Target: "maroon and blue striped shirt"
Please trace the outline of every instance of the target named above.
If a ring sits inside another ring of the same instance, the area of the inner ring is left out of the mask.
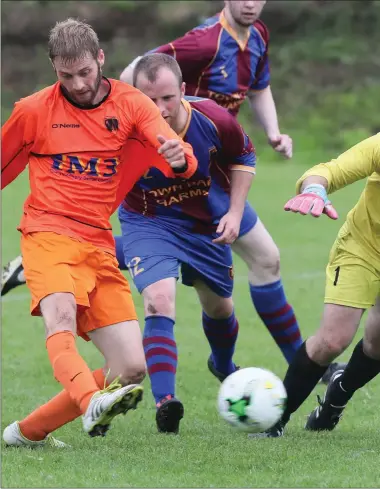
[[[151,51],[163,53],[174,56],[180,66],[186,86],[186,95],[197,96],[211,99],[229,110],[233,115],[237,114],[249,91],[265,89],[269,84],[270,79],[268,53],[269,32],[264,23],[258,20],[250,27],[248,36],[245,42],[240,41],[236,33],[228,23],[223,11],[208,19],[201,25],[191,30],[182,37]]]

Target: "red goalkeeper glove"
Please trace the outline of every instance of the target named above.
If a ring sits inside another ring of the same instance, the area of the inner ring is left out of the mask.
[[[332,205],[328,198],[326,190],[324,186],[319,184],[311,184],[306,187],[301,194],[294,197],[287,202],[284,207],[284,210],[302,214],[303,215],[311,214],[314,217],[319,217],[324,213],[330,218],[335,220],[338,219],[338,213]]]

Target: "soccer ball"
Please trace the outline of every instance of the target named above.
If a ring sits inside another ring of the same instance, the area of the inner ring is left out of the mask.
[[[253,433],[260,433],[272,427],[280,418],[284,410],[287,397],[286,391],[281,380],[271,372],[265,369],[252,367],[248,368],[240,369],[228,376],[221,385],[218,396],[218,409],[222,418],[237,429]]]

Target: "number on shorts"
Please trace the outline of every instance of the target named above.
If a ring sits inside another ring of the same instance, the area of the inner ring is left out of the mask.
[[[138,266],[141,260],[141,258],[139,257],[134,257],[131,261],[127,263],[128,268],[130,273],[132,277],[136,277],[138,274],[143,272],[144,270],[144,268],[139,268]]]
[[[336,286],[338,282],[340,270],[340,266],[338,266],[335,270],[335,277],[333,285]]]

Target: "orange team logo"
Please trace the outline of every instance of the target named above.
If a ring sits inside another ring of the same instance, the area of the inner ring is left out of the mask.
[[[105,120],[105,125],[108,131],[112,132],[115,131],[115,132],[117,131],[119,126],[118,119],[115,117],[106,117]]]
[[[229,276],[232,281],[234,278],[234,271],[233,266],[230,266],[229,269]]]

